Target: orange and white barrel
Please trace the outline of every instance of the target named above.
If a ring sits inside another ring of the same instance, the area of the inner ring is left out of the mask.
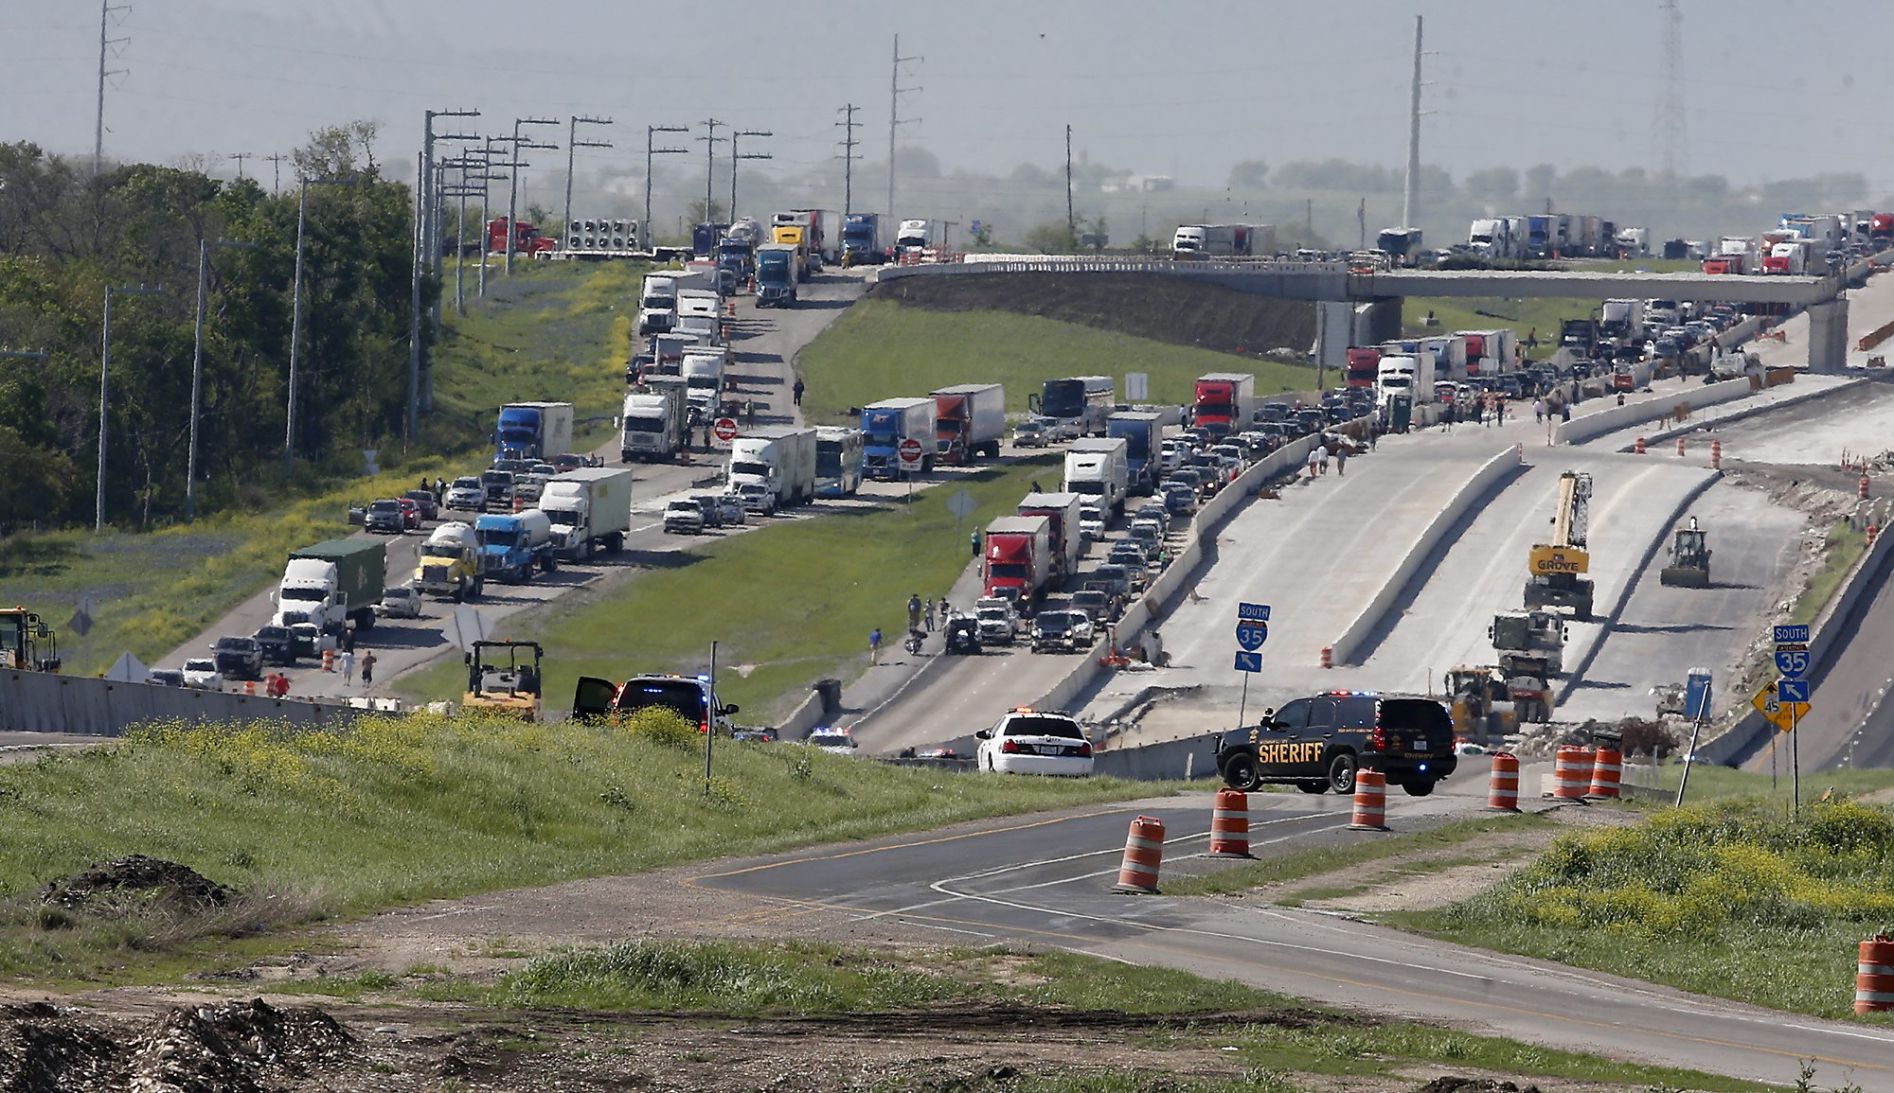
[[[1590,749],[1571,745],[1559,746],[1555,754],[1555,796],[1560,799],[1577,801],[1583,799],[1589,787],[1592,758]]]
[[[1635,439],[1634,448],[1635,454],[1645,454],[1647,449],[1646,439],[1641,436]]]
[[[335,651],[331,648],[322,649],[321,670],[325,672],[333,673],[335,669]]]
[[[1165,829],[1161,819],[1140,815],[1131,822],[1117,881],[1111,891],[1124,894],[1156,894],[1162,857]]]
[[[1861,1014],[1894,1010],[1894,940],[1884,934],[1859,943],[1854,1013]]]
[[[1492,811],[1516,813],[1521,811],[1518,805],[1520,764],[1516,756],[1507,752],[1495,752],[1491,757],[1488,810]]]
[[[1249,857],[1249,826],[1247,810],[1248,793],[1235,789],[1223,788],[1217,792],[1213,808],[1210,855],[1226,857]]]
[[[1714,469],[1720,469],[1722,453],[1722,447],[1720,438],[1714,438],[1711,443],[1711,464]]]
[[[1370,770],[1357,771],[1350,830],[1389,831],[1385,820],[1386,776],[1382,772]]]
[[[1594,753],[1590,784],[1586,795],[1593,799],[1617,799],[1620,795],[1620,784],[1622,773],[1622,754],[1618,749],[1607,746],[1599,746]]]
[[[1680,436],[1676,441],[1676,447],[1677,455],[1681,457],[1686,454],[1686,439]]]
[[[1333,654],[1331,646],[1323,646],[1320,652],[1320,664],[1322,668],[1327,669],[1332,668],[1333,664]]]

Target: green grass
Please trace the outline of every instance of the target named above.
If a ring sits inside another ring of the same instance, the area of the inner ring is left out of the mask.
[[[971,382],[1004,382],[1009,412],[1026,412],[1028,393],[1037,393],[1045,380],[1065,376],[1100,374],[1116,377],[1121,385],[1126,372],[1149,373],[1151,403],[1180,404],[1191,401],[1195,377],[1210,372],[1255,371],[1259,393],[1314,389],[1314,369],[1273,363],[1103,331],[1071,323],[998,311],[943,312],[868,299],[853,306],[798,355],[799,366],[808,386],[803,408],[812,420],[834,423],[846,422],[846,409],[897,395],[923,395],[942,386]]]
[[[1856,944],[1894,920],[1894,812],[1846,801],[1807,804],[1800,823],[1790,822],[1775,805],[1739,799],[1666,811],[1640,825],[1564,835],[1536,862],[1479,896],[1443,910],[1390,916],[1394,922],[1459,941],[1579,965],[1772,1008],[1831,1017],[1851,1016]]]
[[[915,493],[914,503],[847,509],[816,519],[777,522],[727,539],[707,540],[675,567],[659,568],[605,590],[562,599],[557,614],[541,611],[508,627],[509,633],[543,642],[547,657],[547,695],[554,706],[569,700],[578,675],[620,679],[644,671],[705,672],[712,640],[719,641],[719,693],[744,707],[739,722],[766,723],[802,699],[811,681],[824,677],[851,678],[866,668],[868,633],[878,625],[884,633],[884,657],[899,649],[909,594],[940,597],[969,563],[968,531],[1014,509],[1035,478],[1043,483],[1058,476],[1056,457],[1048,456],[984,471]],[[417,698],[457,698],[464,686],[464,669],[451,661],[399,681],[398,689]],[[957,522],[946,502],[964,488],[978,505],[974,516]]]
[[[1161,1088],[1178,1090],[1297,1089],[1289,1074],[1390,1077],[1424,1064],[1479,1068],[1513,1076],[1652,1084],[1711,1090],[1752,1089],[1755,1085],[1679,1069],[1623,1063],[1415,1022],[1381,1021],[1327,1009],[1227,980],[1212,980],[1169,969],[1137,966],[1063,951],[1033,952],[994,948],[925,952],[854,949],[810,942],[772,944],[639,940],[598,948],[563,950],[539,957],[494,987],[448,986],[423,989],[422,995],[514,1007],[715,1015],[814,1017],[899,1011],[948,1012],[1006,1007],[1051,1013],[1100,1013],[1120,1016],[1141,1045],[1158,1050],[1236,1048],[1229,1061],[1241,1078],[1164,1079]],[[1073,1070],[1077,1073],[1029,1076],[1007,1089],[1146,1089],[1160,1075],[1131,1070]],[[1043,1036],[1052,1041],[1072,1035],[1051,1024]]]
[[[1763,798],[1772,800],[1778,810],[1787,809],[1791,790],[1787,736],[1778,735],[1780,775],[1773,783],[1770,774],[1713,765],[1696,765],[1690,771],[1687,803],[1694,804],[1733,798]],[[1818,771],[1803,770],[1803,799],[1805,803],[1817,800],[1824,794],[1856,796],[1894,788],[1894,770],[1841,768]],[[1683,765],[1666,763],[1659,767],[1660,786],[1674,797],[1683,769]],[[1665,808],[1666,801],[1640,797],[1626,798],[1627,805],[1655,809]]]
[[[1834,596],[1866,549],[1865,533],[1854,529],[1847,520],[1842,520],[1833,525],[1828,532],[1823,549],[1822,567],[1811,575],[1807,586],[1790,611],[1791,621],[1811,623]]]
[[[557,398],[574,402],[578,417],[610,415],[619,405],[629,325],[642,267],[620,264],[541,263],[519,264],[510,283],[494,274],[485,303],[469,295],[469,314],[462,319],[446,308],[445,330],[435,363],[435,410],[425,424],[426,450],[453,454],[403,461],[398,452],[382,451],[379,462],[389,469],[375,479],[357,477],[341,457],[322,468],[301,468],[295,497],[248,488],[223,511],[194,524],[145,533],[69,531],[18,534],[0,541],[0,601],[39,610],[56,630],[68,674],[100,673],[126,650],[152,664],[278,577],[289,550],[349,533],[347,504],[410,489],[421,476],[452,478],[485,464],[493,417],[504,401]],[[80,595],[91,595],[97,604],[92,631],[82,637],[65,626]]]
[[[1319,847],[1247,863],[1199,876],[1178,878],[1164,883],[1165,895],[1183,896],[1228,894],[1418,853],[1456,847],[1493,833],[1545,829],[1556,822],[1534,812],[1516,815],[1454,821],[1420,832],[1379,837],[1366,841]]]
[[[142,733],[116,749],[66,753],[0,769],[0,975],[68,980],[177,974],[192,964],[231,967],[257,955],[255,937],[207,939],[217,928],[159,916],[46,927],[33,894],[49,881],[116,857],[140,853],[177,861],[251,896],[230,918],[238,935],[315,916],[352,915],[432,899],[913,830],[974,818],[1150,795],[1152,784],[1102,779],[1081,780],[964,778],[829,755],[794,745],[726,745],[718,751],[711,792],[705,793],[700,737],[688,730],[681,741],[614,728],[418,716],[358,721],[347,734],[176,727]]]
[[[1435,298],[1409,297],[1403,303],[1403,332],[1411,336],[1440,335],[1458,330],[1512,327],[1517,331],[1522,349],[1529,333],[1536,331],[1539,347],[1526,353],[1536,359],[1548,358],[1558,346],[1560,326],[1564,319],[1590,317],[1597,313],[1601,302],[1595,299],[1550,297],[1526,299],[1454,297]],[[1437,321],[1432,327],[1424,324],[1424,317],[1431,311]]]

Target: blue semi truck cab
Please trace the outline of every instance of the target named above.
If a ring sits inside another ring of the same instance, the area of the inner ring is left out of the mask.
[[[802,258],[796,247],[784,244],[771,244],[758,248],[756,256],[757,306],[792,306],[797,302]]]

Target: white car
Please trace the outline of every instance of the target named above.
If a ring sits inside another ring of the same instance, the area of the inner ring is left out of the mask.
[[[1007,713],[993,727],[978,732],[978,767],[987,772],[1082,777],[1093,774],[1093,749],[1076,720],[1066,714],[1041,712],[1023,708]]]
[[[375,611],[380,617],[420,618],[422,613],[422,596],[420,590],[412,584],[404,584],[386,589]]]
[[[1106,525],[1101,509],[1082,506],[1079,526],[1081,534],[1086,540],[1097,541],[1104,538]]]
[[[448,509],[467,511],[481,511],[485,500],[485,491],[480,478],[476,476],[457,477],[444,496],[444,507]]]
[[[223,679],[212,658],[192,658],[186,660],[182,668],[184,686],[191,688],[215,691],[221,691],[223,687]]]
[[[774,513],[776,506],[776,497],[770,489],[761,483],[745,482],[736,486],[730,491],[736,498],[746,513],[766,516]]]
[[[858,743],[846,728],[819,727],[804,739],[807,745],[829,753],[854,756],[857,752]]]
[[[663,531],[667,533],[698,534],[704,531],[704,517],[702,508],[694,501],[686,499],[670,501],[665,508],[662,520]]]

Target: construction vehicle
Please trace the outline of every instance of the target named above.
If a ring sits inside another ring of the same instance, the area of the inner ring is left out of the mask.
[[[1588,622],[1592,616],[1594,584],[1581,575],[1589,571],[1587,540],[1589,502],[1592,494],[1592,478],[1589,473],[1566,471],[1559,478],[1557,507],[1552,519],[1553,529],[1549,542],[1533,545],[1529,558],[1529,576],[1524,588],[1524,604],[1527,609],[1569,608],[1576,619]]]
[[[1661,584],[1668,586],[1701,588],[1709,586],[1711,552],[1707,546],[1706,533],[1698,524],[1697,518],[1692,516],[1687,527],[1676,529],[1673,544],[1669,550],[1670,563],[1661,570]]]
[[[543,649],[537,642],[497,640],[476,640],[465,659],[468,670],[468,688],[462,700],[463,709],[503,713],[528,722],[538,722],[541,705],[542,683],[541,664]]]
[[[17,606],[10,609],[0,608],[0,670],[19,670],[57,673],[61,666],[55,635],[38,614]]]
[[[1456,738],[1465,737],[1479,743],[1497,741],[1516,730],[1517,718],[1511,693],[1504,679],[1492,666],[1459,666],[1447,671],[1444,682]]]
[[[1554,676],[1562,674],[1562,651],[1567,635],[1566,628],[1560,616],[1544,611],[1496,613],[1488,633],[1503,671],[1509,654],[1518,654],[1540,658],[1544,661],[1548,672]]]

